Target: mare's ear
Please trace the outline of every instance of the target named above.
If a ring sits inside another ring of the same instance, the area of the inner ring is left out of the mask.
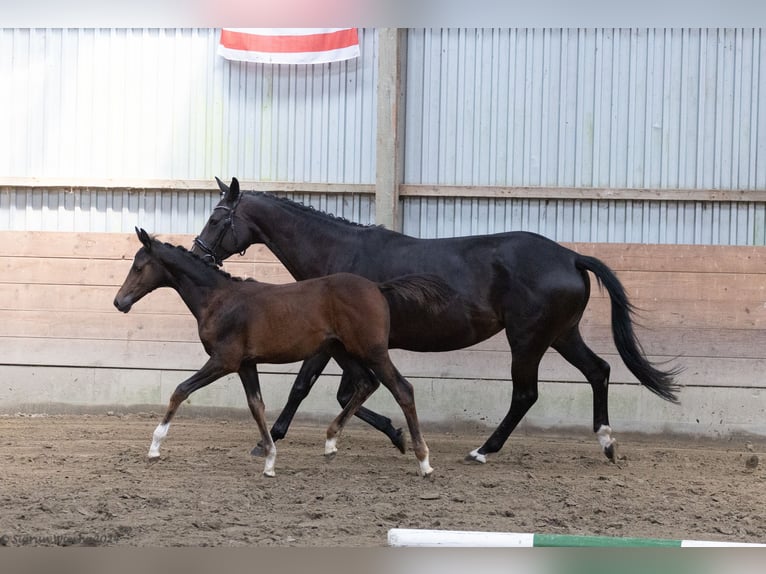
[[[220,190],[221,190],[222,199],[228,203],[232,203],[236,201],[240,193],[239,183],[236,177],[232,177],[232,181],[230,186],[228,186],[216,176],[215,178]]]
[[[228,186],[216,176],[215,179],[221,192],[221,196],[224,197],[229,191],[229,186]]]
[[[232,203],[237,200],[240,194],[240,188],[239,183],[236,177],[233,177],[230,185],[229,192],[227,195],[227,200]]]
[[[136,227],[135,229],[138,237],[141,242],[147,250],[151,249],[151,239],[148,233],[144,229]]]

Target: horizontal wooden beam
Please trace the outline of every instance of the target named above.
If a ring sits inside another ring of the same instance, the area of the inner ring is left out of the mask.
[[[214,179],[207,180],[153,179],[108,179],[56,178],[0,177],[0,192],[19,189],[28,189],[64,191],[75,191],[80,190],[91,191],[116,190],[132,192],[157,191],[169,191],[203,192],[218,191],[218,186]],[[353,194],[375,195],[375,184],[351,184],[292,182],[273,182],[239,179],[241,189],[249,191],[258,191],[280,193]]]
[[[766,190],[722,189],[670,189],[518,186],[470,186],[415,184],[401,184],[398,189],[400,198],[426,197],[508,199],[582,200],[740,202],[753,202],[766,203]],[[218,190],[215,180],[161,179],[107,179],[4,177],[0,177],[0,192],[23,189],[63,191],[85,191],[116,190],[140,192],[147,191],[174,192],[180,191],[195,192],[209,192]],[[239,179],[242,190],[283,193],[375,195],[375,184],[353,184],[263,181]]]
[[[552,200],[569,199],[608,200],[677,201],[734,202],[766,202],[766,190],[714,190],[626,188],[556,187],[472,186],[405,184],[400,187],[399,193],[401,197],[430,197],[508,199],[545,199]]]

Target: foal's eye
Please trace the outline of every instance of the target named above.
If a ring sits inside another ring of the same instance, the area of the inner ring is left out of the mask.
[[[142,266],[135,264],[134,263],[133,270],[135,272],[141,272],[143,268]]]

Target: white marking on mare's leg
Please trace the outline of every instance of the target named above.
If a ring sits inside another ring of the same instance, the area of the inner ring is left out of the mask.
[[[599,443],[604,451],[616,442],[614,438],[611,437],[611,433],[612,431],[611,427],[605,425],[601,425],[596,434],[598,438]]]
[[[484,454],[479,453],[479,448],[475,449],[469,453],[469,457],[474,461],[483,464],[485,464],[487,461],[486,455]]]
[[[169,423],[164,424],[160,423],[155,430],[153,434],[153,439],[147,456],[150,458],[156,458],[160,456],[159,448],[162,442],[167,435],[169,427]]]
[[[336,454],[338,451],[336,444],[337,444],[337,436],[335,437],[326,439],[325,448],[325,456]]]

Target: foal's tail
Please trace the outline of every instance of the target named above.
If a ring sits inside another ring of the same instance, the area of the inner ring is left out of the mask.
[[[578,255],[576,265],[578,269],[592,271],[600,285],[606,288],[611,300],[612,330],[615,345],[622,359],[628,368],[638,380],[652,392],[664,399],[674,403],[679,403],[676,393],[681,389],[673,380],[683,369],[678,367],[665,371],[659,369],[647,360],[642,347],[635,334],[631,317],[634,311],[634,306],[629,300],[622,285],[612,270],[601,261],[593,257]]]
[[[457,294],[445,281],[436,275],[428,274],[410,274],[377,284],[380,290],[388,301],[390,306],[399,306],[404,303],[424,308],[431,313],[437,313],[447,307]]]

